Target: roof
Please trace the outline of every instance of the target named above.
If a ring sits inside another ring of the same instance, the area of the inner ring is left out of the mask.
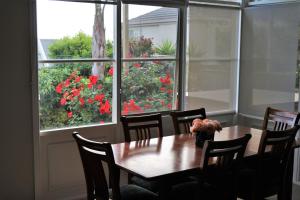
[[[156,23],[154,24],[161,23],[176,22],[178,18],[178,9],[176,8],[167,8],[163,7],[163,8],[158,9],[137,17],[130,20],[129,21],[129,25],[140,25],[151,24]]]
[[[40,39],[41,44],[46,57],[48,58],[49,56],[49,52],[48,47],[57,40],[55,39]]]

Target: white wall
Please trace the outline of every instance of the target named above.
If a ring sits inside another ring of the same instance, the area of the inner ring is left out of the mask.
[[[1,76],[0,81],[1,93],[0,108],[1,112],[0,145],[0,199],[34,199],[34,193],[33,141],[32,126],[31,90],[30,81],[31,77],[30,66],[30,33],[29,0],[15,0],[13,1],[1,1],[0,13],[0,72]]]

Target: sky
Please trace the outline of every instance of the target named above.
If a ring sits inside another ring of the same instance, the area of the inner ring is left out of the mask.
[[[63,2],[59,1],[43,0],[37,0],[37,28],[38,38],[43,39],[57,39],[61,38],[65,36],[72,36],[81,31],[89,35],[92,35],[92,30],[93,26],[95,9],[94,4],[86,3]],[[106,38],[112,40],[113,36],[114,6],[112,5],[106,5],[105,10],[104,20],[106,31]],[[152,11],[159,8],[157,7],[149,6],[131,5],[129,9],[129,19],[131,19],[144,14]]]

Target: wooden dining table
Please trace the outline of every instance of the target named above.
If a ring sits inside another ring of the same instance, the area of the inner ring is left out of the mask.
[[[127,172],[148,180],[158,180],[164,184],[164,181],[171,177],[184,174],[200,169],[200,163],[202,155],[202,148],[195,146],[195,136],[191,134],[182,134],[180,135],[174,135],[139,141],[134,141],[127,143],[120,143],[112,145],[116,165]],[[248,133],[252,135],[245,152],[245,157],[250,158],[257,155],[262,132],[262,130],[241,126],[224,127],[221,132],[216,132],[214,138],[215,141],[222,140],[228,140],[241,137]],[[296,142],[300,145],[300,139]],[[286,189],[291,191],[291,188]]]

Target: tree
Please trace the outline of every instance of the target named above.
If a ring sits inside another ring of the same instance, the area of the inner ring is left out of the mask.
[[[50,45],[48,49],[49,51],[49,57],[54,59],[69,58],[90,58],[92,54],[91,53],[91,43],[92,37],[87,35],[82,32],[78,32],[74,37],[70,37],[66,36],[61,39],[57,40]]]
[[[104,16],[105,4],[101,5],[102,4],[95,4],[95,13],[93,29],[92,44],[92,58],[101,58],[105,57],[105,33],[104,20]],[[96,76],[101,80],[103,80],[104,79],[104,75],[105,67],[103,63],[95,62],[92,69],[92,74]]]

